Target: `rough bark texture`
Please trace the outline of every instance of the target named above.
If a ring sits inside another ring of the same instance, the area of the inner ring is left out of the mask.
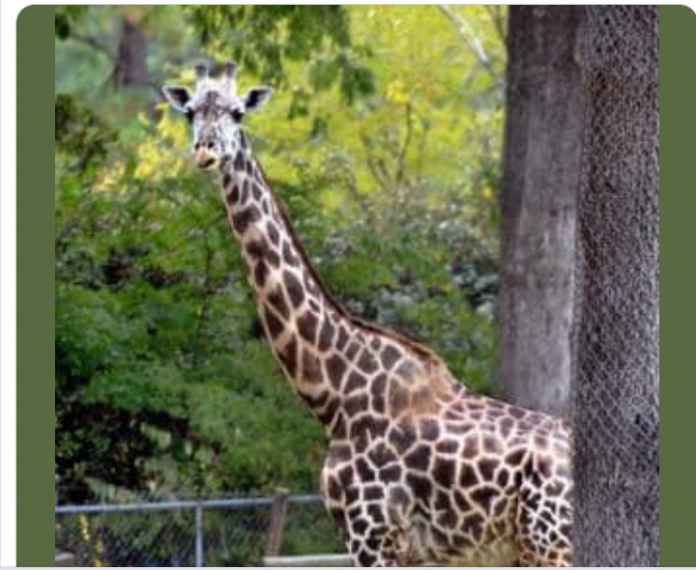
[[[576,566],[659,566],[659,186],[659,24],[657,7],[588,7],[583,55],[588,106],[583,165],[584,178],[579,207],[579,274],[582,284],[579,295],[579,327],[574,400],[574,419],[576,438]]]
[[[149,79],[149,74],[147,61],[148,49],[147,36],[138,23],[128,16],[124,16],[122,20],[120,37],[116,64],[113,75],[113,79],[115,87],[144,87],[148,85]]]
[[[583,11],[580,7],[519,6],[511,8],[509,33],[508,114],[506,132],[505,174],[501,198],[503,250],[498,314],[500,325],[500,359],[497,382],[502,397],[518,404],[558,415],[566,415],[570,397],[572,349],[573,286],[575,251],[576,197],[580,175],[583,105],[581,74],[576,51]]]

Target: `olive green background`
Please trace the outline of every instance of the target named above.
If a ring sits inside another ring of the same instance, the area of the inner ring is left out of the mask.
[[[669,6],[661,9],[660,65],[661,181],[661,311],[664,324],[661,328],[661,370],[665,379],[661,397],[661,566],[696,566],[696,543],[693,533],[696,508],[696,452],[696,383],[692,369],[696,353],[692,326],[696,321],[696,265],[693,261],[696,253],[696,189],[694,185],[696,118],[696,74],[693,69],[696,58],[696,14],[686,7]]]
[[[51,130],[54,96],[54,51],[53,6],[31,6],[22,11],[17,22],[17,226],[17,366],[18,430],[17,453],[18,474],[17,481],[18,536],[17,565],[22,566],[54,566],[54,524],[49,510],[54,501],[54,439],[51,435],[55,416],[54,389],[54,255],[54,161],[54,139]],[[13,191],[6,186],[2,192]]]
[[[50,437],[54,426],[54,260],[53,161],[54,140],[50,135],[54,81],[54,57],[53,6],[32,6],[24,9],[17,20],[18,41],[17,70],[18,90],[18,196],[18,300],[18,521],[18,566],[53,566],[54,525],[49,510],[54,501],[54,438]],[[661,161],[662,271],[667,275],[662,284],[662,313],[667,315],[661,334],[663,349],[662,361],[666,379],[662,402],[661,466],[662,566],[696,566],[696,544],[692,544],[696,501],[696,374],[692,372],[695,335],[690,325],[696,322],[696,262],[696,190],[695,185],[696,113],[692,110],[696,100],[696,14],[686,7],[670,6],[661,8]]]

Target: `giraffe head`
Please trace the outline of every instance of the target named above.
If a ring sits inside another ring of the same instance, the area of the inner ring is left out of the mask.
[[[172,107],[187,116],[193,128],[193,142],[194,160],[200,169],[209,170],[218,166],[224,157],[235,155],[242,142],[241,124],[246,114],[260,110],[272,95],[272,90],[267,87],[252,88],[244,97],[237,94],[237,66],[230,61],[222,78],[212,79],[206,66],[200,65],[196,67],[197,85],[194,94],[182,86],[165,86],[162,91]]]

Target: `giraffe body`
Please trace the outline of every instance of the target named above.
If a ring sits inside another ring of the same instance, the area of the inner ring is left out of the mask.
[[[346,543],[358,566],[462,565],[467,566],[569,566],[571,557],[570,526],[572,521],[569,434],[561,421],[470,393],[454,379],[443,362],[427,348],[391,331],[364,322],[348,314],[325,290],[298,239],[279,199],[273,192],[240,127],[243,116],[267,100],[269,89],[255,89],[242,99],[236,95],[236,68],[230,65],[225,82],[211,83],[204,71],[199,70],[199,88],[193,97],[178,87],[164,90],[171,102],[190,117],[194,126],[196,162],[202,169],[219,168],[222,194],[233,232],[240,243],[267,338],[290,383],[325,428],[330,443],[328,456],[320,480],[326,506],[346,538]]]

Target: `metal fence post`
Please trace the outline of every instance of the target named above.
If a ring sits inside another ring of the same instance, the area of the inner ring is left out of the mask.
[[[204,507],[202,502],[197,502],[195,509],[195,567],[205,567],[204,554],[204,540],[203,517]]]

